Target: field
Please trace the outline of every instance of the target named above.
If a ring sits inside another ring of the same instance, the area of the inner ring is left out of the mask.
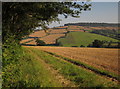
[[[42,72],[41,76],[44,76],[40,78],[43,79],[45,75],[46,76],[48,77],[44,79],[39,81],[43,81],[47,79],[48,78],[48,80],[44,83],[40,83],[45,85],[42,86],[46,86],[46,84],[49,83],[49,85],[47,85],[48,86],[67,87],[65,86],[70,87],[97,87],[117,87],[117,80],[115,80],[111,78],[107,77],[103,75],[98,75],[100,74],[95,73],[91,70],[89,70],[85,68],[78,66],[66,60],[62,60],[64,59],[57,56],[52,55],[51,53],[46,53],[48,52],[52,52],[54,55],[54,53],[60,55],[64,56],[66,58],[72,58],[72,60],[79,61],[87,64],[92,66],[93,67],[100,69],[102,69],[115,73],[117,72],[117,65],[116,67],[117,59],[117,50],[115,49],[103,49],[103,54],[99,57],[94,57],[98,55],[97,54],[96,52],[102,53],[100,49],[83,49],[81,48],[77,50],[76,48],[64,47],[46,47],[32,46],[31,46],[24,47],[28,50],[26,52],[32,55],[34,55],[32,60],[38,60],[37,63],[42,69],[44,66],[45,70],[42,70],[43,74]],[[53,77],[55,81],[53,83],[50,76],[56,76],[54,77]],[[47,75],[43,73],[46,71],[50,71],[49,72]],[[106,57],[111,59],[107,60]],[[111,54],[111,51],[113,55],[108,55]],[[114,60],[113,59],[116,61],[112,62],[110,62]],[[113,67],[113,70],[110,68]],[[112,57],[116,57],[115,59]],[[109,51],[108,53],[105,52]],[[48,51],[47,52],[43,52],[46,51]],[[41,64],[38,63],[40,62]],[[52,84],[54,83],[55,85]],[[92,54],[91,52],[92,50]],[[106,53],[106,55],[104,54]],[[101,57],[102,55],[102,59]],[[106,63],[107,62],[109,63]],[[105,66],[107,67],[104,67]],[[51,81],[48,81],[49,80]],[[59,85],[56,85],[57,84]]]
[[[92,43],[95,39],[109,41],[117,42],[119,40],[117,40],[107,37],[100,35],[90,33],[84,32],[71,32],[70,34],[69,32],[65,38],[61,38],[57,41],[63,46],[69,46],[67,47],[74,46],[79,46],[84,45],[82,46],[87,46]]]
[[[32,48],[34,48],[39,49],[50,52],[55,53],[62,56],[70,58],[75,60],[80,61],[89,65],[91,65],[97,68],[98,68],[112,72],[117,74],[119,72],[120,75],[120,71],[118,71],[118,49],[114,49],[100,48],[84,48],[68,47],[43,47],[45,46],[39,47],[40,46],[36,47],[38,46]]]
[[[66,29],[54,29],[50,31],[49,34],[62,34],[67,32]]]
[[[47,44],[55,44],[56,43],[56,39],[60,38],[61,37],[65,36],[65,34],[53,34],[49,35],[38,39],[42,40]]]
[[[114,40],[110,38],[106,38],[101,36],[95,35],[91,35],[90,39],[91,40],[89,40],[85,39],[85,38],[85,37],[89,37],[90,35],[88,32],[90,32],[94,30],[103,30],[108,29],[110,30],[115,29],[119,29],[116,27],[96,27],[82,26],[78,26],[72,25],[70,26],[64,26],[52,28],[48,29],[46,32],[42,30],[38,31],[33,32],[35,33],[30,34],[28,38],[24,39],[20,42],[21,44],[32,45],[36,45],[35,38],[38,38],[46,42],[47,46],[48,45],[56,44],[56,40],[62,37],[64,37],[68,30],[70,33],[69,35],[68,33],[68,38],[66,37],[67,39],[65,40],[70,39],[72,39],[68,41],[70,42],[67,43],[63,42],[63,46],[77,46],[83,45],[86,46],[90,44],[89,43],[91,43],[92,40],[93,42],[93,38],[100,39],[104,39],[109,41],[110,40]],[[74,34],[71,32],[77,32],[77,34],[75,33],[76,36],[75,37],[72,35],[70,34]],[[72,42],[76,45],[70,44],[69,45],[67,44]],[[86,32],[86,34],[84,33],[79,33],[82,32]],[[83,37],[85,40],[83,40],[82,41]],[[81,39],[80,41],[78,40]],[[76,38],[77,36],[77,40]],[[85,42],[85,41],[87,42],[85,43]],[[87,45],[86,43],[88,43]],[[69,37],[70,35],[70,38]]]
[[[45,31],[41,30],[43,31],[36,31],[28,36],[32,37],[42,37],[46,35]],[[48,30],[50,30],[49,28]]]

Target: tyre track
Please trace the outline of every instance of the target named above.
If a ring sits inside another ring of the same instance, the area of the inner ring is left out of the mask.
[[[113,76],[104,72],[102,72],[98,70],[97,70],[94,68],[92,68],[81,63],[79,63],[76,61],[72,60],[68,58],[63,57],[59,55],[52,53],[53,52],[43,51],[53,56],[64,60],[75,65],[83,68],[95,73],[101,76],[107,77],[108,78],[112,81],[116,81],[116,82],[120,83],[120,78],[116,77]]]

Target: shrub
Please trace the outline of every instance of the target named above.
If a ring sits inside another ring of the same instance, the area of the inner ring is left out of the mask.
[[[36,44],[39,46],[43,46],[47,44],[42,40],[36,39]]]
[[[77,46],[70,46],[73,47],[79,47]]]
[[[95,39],[92,43],[92,46],[95,47],[103,47],[104,41],[96,40]]]
[[[79,46],[82,47],[86,47],[83,45]]]

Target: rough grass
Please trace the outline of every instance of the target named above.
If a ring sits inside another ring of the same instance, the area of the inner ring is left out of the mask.
[[[80,66],[84,68],[92,71],[98,74],[100,74],[104,76],[107,76],[113,78],[117,80],[119,80],[120,75],[118,75],[114,73],[112,73],[108,71],[100,69],[98,69],[94,67],[87,64],[81,62],[74,59],[67,58],[60,55],[57,55],[57,54],[45,51],[46,52],[56,57],[62,58],[62,59],[74,64]]]
[[[25,59],[21,61],[21,66],[22,64],[21,69],[21,78],[23,79],[20,79],[24,81],[28,84],[27,87],[35,86],[33,87],[62,87],[62,86],[53,76],[55,75],[51,75],[53,74],[48,70],[46,69],[48,68],[43,61],[41,61],[40,57],[39,57],[32,52],[30,52],[32,51],[28,49],[24,49],[26,50],[26,54]]]
[[[14,89],[19,89],[19,87],[25,88],[30,87],[30,88],[43,87],[62,87],[62,84],[57,81],[53,76],[54,76],[56,75],[52,75],[52,74],[49,70],[48,71],[46,66],[43,65],[45,65],[44,62],[40,61],[40,58],[35,55],[34,54],[34,53],[29,50],[30,49],[24,48],[24,53],[22,58],[14,64],[9,64],[11,65],[6,66],[6,68],[4,68],[5,73],[3,73],[5,79],[6,78],[6,80],[5,80],[3,85],[3,89],[7,89],[5,88],[10,87],[13,89],[16,88]]]
[[[50,52],[54,53],[58,55],[60,55],[64,57],[71,58],[69,59],[74,59],[75,61],[79,61],[86,64],[90,65],[98,69],[100,69],[115,73],[116,74],[118,74],[119,73],[120,75],[120,71],[117,69],[119,68],[118,63],[118,49],[114,49],[102,48],[82,48],[78,47],[80,48],[76,47],[53,47],[41,46],[43,47],[37,46],[33,46],[33,48],[35,48]]]
[[[69,46],[67,47],[75,46],[81,46],[82,45],[87,46],[92,43],[95,39],[101,40],[112,41],[114,42],[119,41],[112,38],[106,37],[104,36],[91,33],[83,32],[70,32],[70,34],[69,32],[65,38],[61,38],[57,41],[59,42],[63,45],[61,46]]]
[[[28,48],[31,50],[35,53],[43,60],[47,63],[52,65],[54,69],[58,70],[59,72],[60,73],[64,75],[65,77],[74,82],[79,86],[77,87],[96,87],[96,88],[100,87],[98,88],[103,87],[116,87],[117,85],[117,83],[115,82],[110,81],[110,80],[95,74],[95,73],[88,71],[82,68],[78,67],[77,66],[62,60],[63,59],[61,59],[54,57],[53,56],[48,54],[44,52],[33,48]]]
[[[22,64],[21,68],[22,72],[21,70],[21,77],[23,78],[22,80],[26,82],[27,83],[28,83],[27,87],[32,87],[30,86],[38,87],[36,86],[41,87],[60,87],[63,85],[60,85],[59,81],[58,83],[56,79],[51,76],[53,76],[52,73],[48,71],[46,66],[44,66],[44,62],[40,61],[40,58],[35,55],[34,54],[34,53],[27,49],[26,48],[26,53],[27,53],[26,57],[29,57],[24,60],[21,61],[21,66]],[[29,60],[25,60],[27,59],[28,59]]]

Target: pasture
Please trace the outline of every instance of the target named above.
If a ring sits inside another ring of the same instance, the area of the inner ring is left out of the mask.
[[[96,34],[84,32],[70,32],[70,34],[69,32],[65,38],[61,38],[58,40],[58,44],[59,43],[63,46],[69,47],[74,46],[79,46],[80,47],[82,45],[87,46],[92,43],[95,39],[99,40],[110,41],[117,42],[118,40],[108,37]]]

